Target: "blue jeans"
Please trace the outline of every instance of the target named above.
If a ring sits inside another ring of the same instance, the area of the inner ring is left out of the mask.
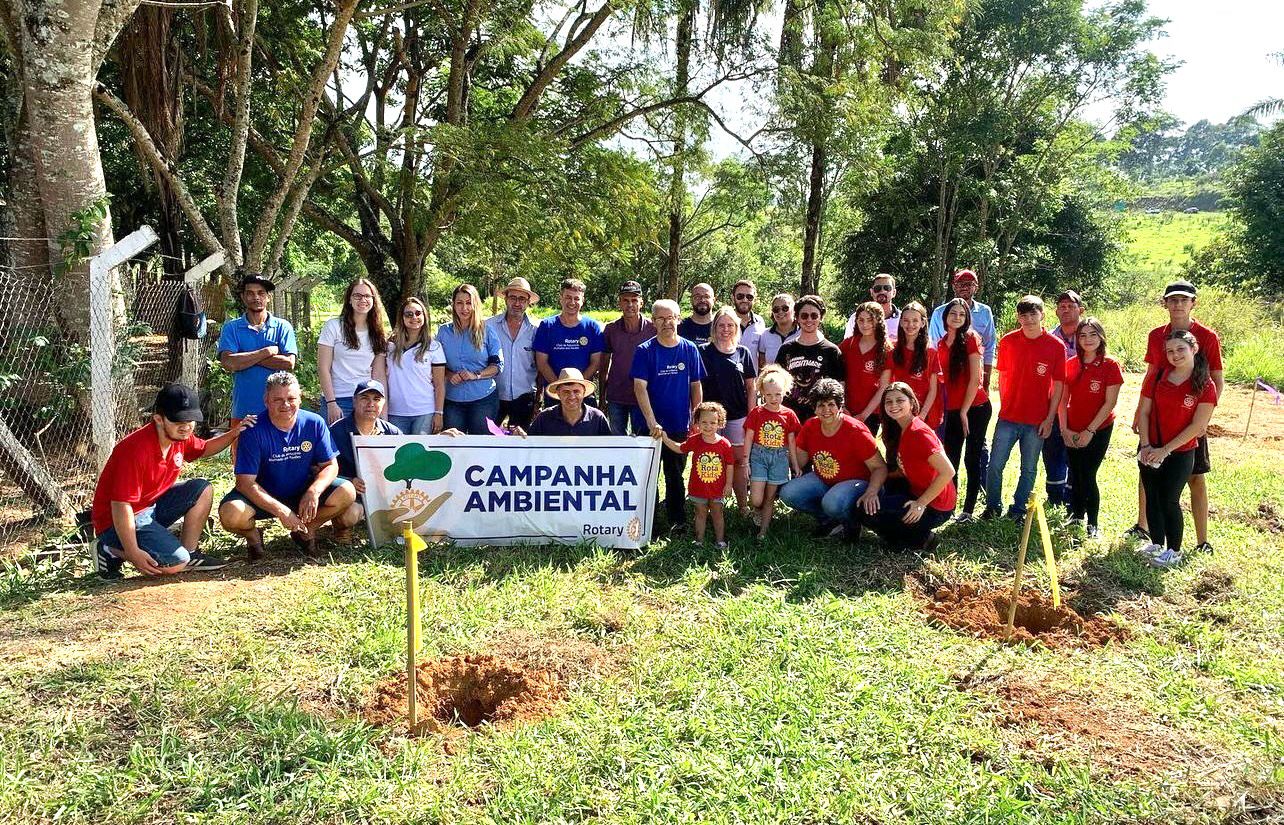
[[[840,522],[854,527],[856,523],[855,503],[868,487],[868,480],[848,480],[829,485],[814,472],[810,472],[791,480],[779,489],[779,498],[794,509],[810,514],[822,524]]]
[[[885,487],[879,494],[880,510],[872,516],[860,511],[858,515],[861,523],[869,527],[891,546],[902,548],[922,548],[932,531],[949,520],[954,513],[950,510],[941,510],[928,506],[919,520],[912,524],[905,524],[903,519],[907,511],[906,504],[918,498],[904,492],[890,491]]]
[[[389,415],[387,419],[405,435],[430,435],[434,415],[430,414],[416,416],[406,415]]]
[[[499,394],[497,389],[482,399],[468,402],[454,401],[447,399],[445,403],[443,424],[445,428],[455,428],[469,435],[490,435],[485,419],[498,419],[499,403]]]
[[[1038,434],[1038,425],[1011,422],[1000,417],[996,425],[992,446],[986,486],[987,510],[997,511],[1001,509],[1002,501],[1003,472],[1013,447],[1019,443],[1021,458],[1020,473],[1014,497],[1014,502],[1008,513],[1014,515],[1023,514],[1030,495],[1034,487],[1044,440]]]
[[[644,417],[639,406],[612,402],[608,402],[606,412],[613,435],[648,435],[649,431]]]
[[[160,566],[165,567],[187,563],[190,559],[189,548],[184,548],[178,537],[169,532],[168,528],[187,514],[196,505],[201,495],[212,486],[209,481],[202,479],[190,479],[176,483],[154,502],[151,521],[143,526],[136,526],[135,533],[138,546]],[[121,542],[114,526],[97,535],[101,545],[116,551],[113,555],[119,556]]]
[[[1054,420],[1052,430],[1049,436],[1044,442],[1042,450],[1047,498],[1050,505],[1057,504],[1069,507],[1071,500],[1071,490],[1067,452],[1058,421]]]
[[[341,397],[334,399],[340,408],[342,413],[342,417],[348,417],[352,415],[354,406],[354,399],[350,396],[348,397]],[[320,415],[324,420],[328,421],[327,409],[328,405],[322,400],[319,411]],[[260,413],[261,416],[266,413]]]

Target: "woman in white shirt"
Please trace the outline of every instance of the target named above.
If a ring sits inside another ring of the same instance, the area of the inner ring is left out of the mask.
[[[386,359],[388,336],[384,308],[377,289],[369,279],[359,278],[349,285],[345,293],[341,315],[326,322],[319,335],[317,361],[323,413],[328,423],[332,423],[352,413],[354,389],[360,380],[371,378],[387,383]]]
[[[426,305],[413,295],[404,301],[396,319],[387,363],[388,383],[388,420],[406,434],[417,435],[434,434],[442,430],[446,361],[443,347],[430,335],[430,320]]]

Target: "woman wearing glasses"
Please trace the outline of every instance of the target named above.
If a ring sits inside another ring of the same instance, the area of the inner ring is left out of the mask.
[[[322,394],[322,411],[329,424],[353,413],[353,392],[360,381],[373,378],[386,383],[386,354],[388,347],[388,335],[384,308],[377,289],[371,280],[360,278],[350,284],[345,292],[341,315],[326,322],[319,334],[317,359],[318,376]]]
[[[824,300],[818,295],[806,295],[799,299],[795,307],[800,333],[797,338],[782,345],[777,353],[776,362],[793,376],[794,384],[784,403],[797,414],[800,422],[805,422],[815,414],[810,394],[821,378],[833,378],[841,383],[845,377],[844,358],[838,346],[825,338],[821,324],[826,310]]]
[[[780,347],[797,338],[801,331],[794,316],[794,300],[792,295],[785,293],[775,295],[771,302],[771,325],[760,333],[751,352],[757,360],[759,371],[771,364],[775,364]]]
[[[388,381],[388,396],[387,409],[389,421],[406,434],[419,435],[434,434],[442,430],[445,393],[445,355],[440,343],[431,336],[428,309],[418,298],[411,296],[404,301],[395,323],[387,365]]]

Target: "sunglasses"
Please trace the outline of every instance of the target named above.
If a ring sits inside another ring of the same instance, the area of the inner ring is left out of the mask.
[[[424,313],[421,311],[413,310],[415,311],[407,311],[403,313],[403,317],[410,318],[418,317],[422,317]]]
[[[890,292],[895,288],[891,285],[887,284],[878,284],[872,286],[871,289],[874,292]]]
[[[771,310],[774,313],[781,313],[791,311],[792,307],[785,305],[783,306],[773,306]]]
[[[818,313],[799,313],[797,317],[801,320],[819,320],[822,316]]]
[[[736,294],[734,297],[735,300],[753,300],[756,296],[752,294],[743,293],[741,294]]]

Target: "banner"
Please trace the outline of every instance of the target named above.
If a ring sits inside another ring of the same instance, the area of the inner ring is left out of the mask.
[[[449,540],[465,545],[575,543],[591,540],[605,547],[638,548],[649,542],[658,477],[661,442],[642,437],[355,436],[354,443],[358,476],[366,483],[364,499],[371,542],[376,546],[391,541],[403,532],[406,521],[428,541]]]

